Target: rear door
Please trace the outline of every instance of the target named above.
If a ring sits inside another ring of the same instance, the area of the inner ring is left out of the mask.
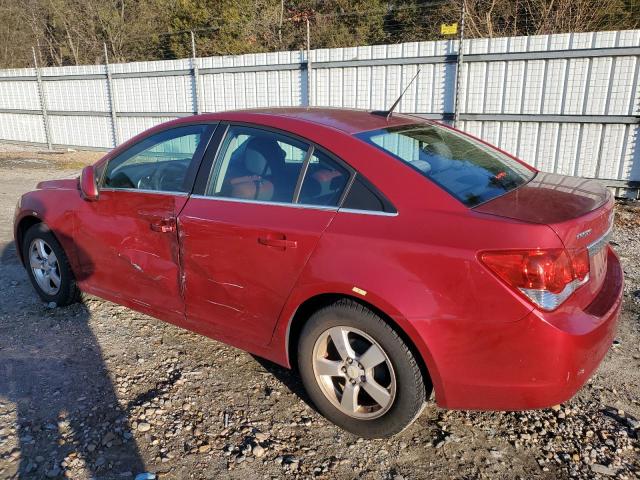
[[[239,346],[264,345],[269,341],[282,307],[323,232],[334,216],[352,172],[340,162],[306,142],[279,132],[241,125],[229,125],[222,140],[212,167],[204,179],[199,178],[200,191],[193,195],[178,218],[184,269],[185,297],[187,321],[192,329]]]
[[[184,318],[184,304],[180,294],[179,254],[176,223],[176,217],[186,202],[201,158],[214,127],[210,125],[189,125],[172,128],[150,136],[110,160],[102,173],[99,200],[91,202],[83,202],[78,213],[74,239],[76,244],[80,269],[79,279],[84,288],[96,294],[175,322],[182,322]]]

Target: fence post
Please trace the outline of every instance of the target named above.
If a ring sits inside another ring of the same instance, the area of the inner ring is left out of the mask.
[[[306,64],[307,70],[307,100],[308,106],[312,106],[314,102],[312,100],[312,95],[313,91],[312,86],[312,64],[311,60],[310,37],[310,24],[308,16],[306,20],[307,60]]]
[[[103,43],[104,51],[105,70],[107,79],[107,88],[109,100],[112,128],[112,133],[114,148],[118,146],[119,142],[119,138],[117,124],[117,117],[115,104],[114,91],[113,87],[112,78],[109,65],[107,48],[106,43]]]
[[[195,37],[193,31],[190,32],[191,38],[191,47],[192,51],[191,62],[191,69],[193,85],[194,103],[194,109],[196,114],[201,114],[200,101],[200,92],[199,79],[198,64],[196,56],[196,52]]]
[[[47,148],[52,151],[52,144],[50,132],[49,117],[48,119],[46,96],[43,86],[43,82],[41,77],[36,55],[35,48],[36,47],[32,47],[33,58],[37,81],[39,97],[40,101],[45,133]]]
[[[466,7],[466,1],[462,0],[462,4],[460,26],[460,33],[458,45],[458,53],[457,57],[454,93],[454,117],[453,126],[457,128],[459,121],[460,109],[459,105],[460,99],[460,88],[461,82],[464,51],[463,45]]]

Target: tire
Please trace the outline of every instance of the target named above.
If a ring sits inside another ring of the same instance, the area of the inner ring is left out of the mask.
[[[431,390],[430,380],[424,378],[419,365],[412,351],[393,328],[379,316],[364,306],[352,300],[344,299],[315,312],[304,325],[298,343],[298,367],[307,393],[318,410],[328,419],[345,430],[363,438],[381,438],[399,433],[411,424],[421,413]],[[350,351],[344,349],[345,344],[351,347]],[[340,373],[334,376],[337,367]],[[368,351],[376,354],[364,355]]]
[[[22,249],[25,267],[33,287],[44,302],[49,303],[53,302],[58,306],[66,306],[78,302],[80,298],[80,291],[77,285],[67,257],[61,245],[47,226],[43,223],[39,223],[29,228],[24,236]],[[39,261],[43,268],[33,269],[32,264],[32,249],[35,248],[37,253],[39,246],[44,248],[46,255],[36,254],[36,266]],[[45,268],[49,274],[50,280],[47,287]],[[52,260],[47,262],[47,267],[43,261],[48,259]],[[55,255],[55,261],[51,255]]]

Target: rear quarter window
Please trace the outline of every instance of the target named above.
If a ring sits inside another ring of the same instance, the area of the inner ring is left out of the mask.
[[[472,207],[508,192],[529,181],[535,175],[534,171],[521,163],[484,144],[457,132],[439,126],[427,124],[414,124],[364,132],[355,136],[372,145],[411,167],[438,185],[467,206]]]

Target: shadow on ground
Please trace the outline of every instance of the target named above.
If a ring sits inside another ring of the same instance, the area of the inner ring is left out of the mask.
[[[317,412],[317,410],[310,398],[307,394],[299,374],[296,369],[288,369],[263,358],[253,355],[251,355],[255,361],[259,364],[268,372],[284,385],[301,400]]]
[[[0,293],[0,397],[15,404],[18,445],[20,456],[17,478],[31,478],[56,477],[62,474],[61,461],[75,462],[76,466],[83,466],[88,476],[102,478],[125,478],[144,471],[144,465],[137,446],[131,433],[126,409],[120,406],[97,340],[89,325],[90,313],[84,303],[58,309],[49,309],[40,302],[15,254],[13,243],[4,246],[1,256],[0,283],[6,286]]]

